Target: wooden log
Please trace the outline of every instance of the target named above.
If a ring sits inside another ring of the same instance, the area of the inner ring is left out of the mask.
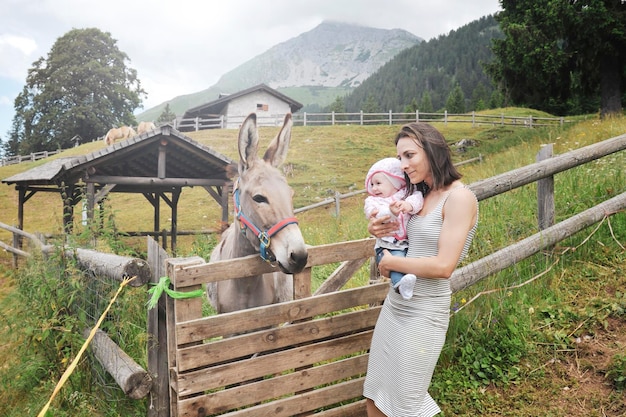
[[[98,275],[103,275],[107,277],[121,282],[125,277],[137,277],[128,284],[134,287],[138,287],[143,285],[150,281],[151,275],[151,269],[147,261],[141,259],[121,256],[109,253],[104,253],[86,249],[76,248],[67,248],[66,255],[75,257],[81,267],[85,269],[92,270]]]
[[[601,221],[604,217],[626,209],[626,192],[610,199],[529,237],[456,270],[451,277],[451,286],[452,292],[456,292],[472,285],[489,275],[494,274],[522,260],[527,258],[543,249],[551,246],[595,223]]]
[[[91,348],[97,360],[103,367],[114,379],[127,396],[133,399],[139,399],[144,398],[151,390],[152,380],[148,372],[140,366],[101,330],[97,329],[91,344]],[[83,335],[86,339],[92,330],[88,328],[83,331]]]
[[[5,243],[1,241],[0,242],[0,248],[17,255],[25,257],[31,257],[30,253],[23,251]]]
[[[128,284],[134,287],[138,287],[143,285],[150,281],[152,273],[148,262],[141,259],[122,256],[108,253],[104,253],[86,249],[65,247],[65,252],[67,256],[75,257],[81,267],[85,269],[92,270],[99,275],[103,275],[111,279],[122,282],[124,278],[136,276],[136,278]],[[0,227],[13,233],[30,239],[46,256],[56,248],[51,245],[46,245],[35,235],[5,224],[0,222]],[[0,242],[0,246],[13,253],[23,256],[30,256],[27,252],[23,251]]]
[[[38,245],[39,246],[43,245],[42,244],[42,243],[36,235],[26,232],[16,227],[11,226],[3,223],[0,223],[0,228],[2,228],[8,231],[28,238]]]
[[[583,164],[591,161],[626,149],[626,134],[624,134],[610,139],[565,153],[546,160],[525,166],[490,178],[472,183],[468,186],[476,195],[479,200],[483,200],[552,175]]]

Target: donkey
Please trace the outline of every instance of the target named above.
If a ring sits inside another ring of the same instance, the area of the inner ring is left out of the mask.
[[[307,248],[294,215],[292,199],[293,191],[278,168],[285,160],[291,137],[292,117],[289,113],[285,116],[283,126],[266,151],[262,160],[257,155],[259,138],[257,129],[256,114],[252,113],[245,120],[240,128],[238,140],[239,158],[238,171],[239,175],[234,186],[233,195],[236,220],[222,235],[221,240],[211,253],[210,262],[247,256],[257,253],[264,259],[280,269],[280,271],[251,277],[221,281],[209,284],[207,290],[209,300],[218,313],[223,313],[291,300],[293,296],[293,274],[302,271],[307,262],[308,256]]]

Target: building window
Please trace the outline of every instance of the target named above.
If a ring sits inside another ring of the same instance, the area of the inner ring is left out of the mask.
[[[259,103],[256,105],[257,111],[268,111],[268,104],[262,104]]]

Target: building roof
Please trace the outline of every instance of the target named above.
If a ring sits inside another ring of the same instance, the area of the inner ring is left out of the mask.
[[[172,186],[212,185],[228,180],[232,175],[234,164],[232,160],[201,144],[184,135],[170,126],[166,125],[156,129],[119,142],[86,155],[59,158],[2,180],[3,183],[26,187],[40,185],[59,187],[64,183],[73,183],[101,178],[101,185],[115,178],[116,192],[151,192],[171,189]],[[141,180],[133,183],[133,179]],[[159,173],[160,165],[163,171]]]
[[[232,94],[220,96],[217,100],[197,106],[187,110],[183,116],[184,119],[198,117],[205,115],[217,115],[221,114],[225,106],[232,100],[249,94],[261,90],[273,95],[283,101],[287,102],[290,106],[292,114],[301,109],[304,105],[275,90],[264,84],[260,84],[253,87]]]

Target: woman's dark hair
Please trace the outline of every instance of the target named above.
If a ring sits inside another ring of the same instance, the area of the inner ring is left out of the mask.
[[[404,125],[395,137],[394,143],[397,144],[400,139],[407,137],[413,139],[418,146],[424,149],[429,162],[433,181],[432,189],[439,189],[448,185],[462,177],[452,162],[450,149],[444,137],[439,131],[429,124],[417,122]],[[423,182],[418,184],[411,184],[405,173],[405,179],[408,185],[407,190],[407,196],[418,190],[425,194],[429,191],[429,187]]]

